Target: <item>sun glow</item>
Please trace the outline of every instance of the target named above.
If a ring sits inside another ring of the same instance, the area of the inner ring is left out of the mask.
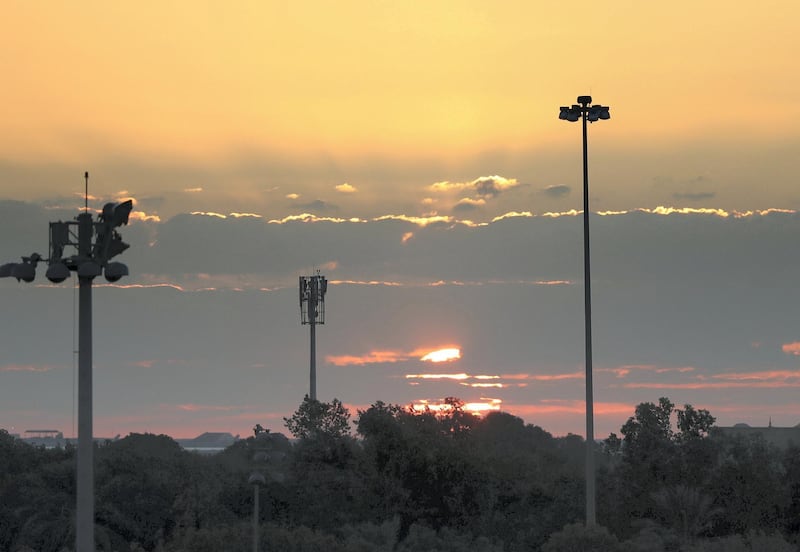
[[[427,361],[436,363],[457,360],[461,358],[460,348],[445,348],[429,352],[420,358],[421,361]]]
[[[489,412],[501,410],[502,399],[481,397],[479,401],[464,403],[462,407],[463,410],[477,416],[481,416]],[[416,412],[421,412],[430,411],[436,413],[446,413],[453,410],[453,405],[444,400],[438,401],[430,401],[425,399],[421,399],[412,403],[411,408]]]
[[[457,374],[408,374],[404,377],[407,379],[442,379],[465,380],[470,378],[469,374],[462,373]]]

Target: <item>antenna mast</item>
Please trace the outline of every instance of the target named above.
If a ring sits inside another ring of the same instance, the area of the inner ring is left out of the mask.
[[[316,339],[315,330],[316,324],[325,324],[325,296],[327,289],[327,280],[318,271],[315,276],[299,276],[299,294],[301,313],[301,325],[310,325],[310,388],[309,397],[313,400],[317,400],[316,387]]]

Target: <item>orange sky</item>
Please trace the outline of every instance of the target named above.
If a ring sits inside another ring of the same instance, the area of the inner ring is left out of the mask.
[[[3,112],[0,145],[4,156],[19,159],[96,159],[120,153],[223,162],[246,150],[278,149],[302,156],[317,150],[344,157],[378,153],[402,157],[431,152],[448,156],[489,149],[544,147],[573,142],[554,116],[554,109],[582,93],[593,93],[599,102],[612,104],[615,123],[603,131],[609,141],[630,147],[643,139],[663,145],[691,138],[729,139],[733,132],[768,141],[796,135],[800,109],[794,96],[800,82],[795,66],[797,3],[786,1],[736,7],[722,1],[672,3],[668,7],[627,1],[603,5],[582,1],[565,6],[517,1],[490,4],[474,1],[444,1],[424,5],[364,0],[352,2],[240,2],[224,6],[214,2],[37,4],[17,3],[5,6],[0,69],[7,77],[0,93]]]

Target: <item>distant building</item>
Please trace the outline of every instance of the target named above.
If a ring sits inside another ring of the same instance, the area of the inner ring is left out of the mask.
[[[64,448],[69,444],[77,446],[78,438],[65,438],[61,431],[53,429],[32,429],[25,430],[23,436],[13,435],[19,438],[24,442],[33,446],[42,447],[49,449],[58,448]],[[119,439],[121,435],[117,435],[113,439],[104,437],[93,437],[93,440],[96,444],[103,445],[110,441],[114,441]]]
[[[214,454],[220,452],[237,441],[240,437],[224,432],[207,432],[191,439],[174,439],[180,446],[186,450],[196,452],[202,454]]]
[[[785,449],[791,446],[800,446],[800,424],[793,427],[773,427],[770,420],[768,427],[753,427],[744,423],[738,423],[731,427],[719,427],[715,428],[720,434],[728,436],[746,436],[761,435],[768,442],[780,448]]]
[[[50,429],[32,429],[24,431],[23,441],[34,446],[48,448],[64,448],[67,442],[61,431]]]

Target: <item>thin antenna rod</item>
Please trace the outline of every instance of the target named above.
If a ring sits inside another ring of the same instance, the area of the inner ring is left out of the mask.
[[[88,171],[85,171],[85,176],[84,174],[85,180],[85,212],[89,213],[88,212],[88,181],[89,175]]]

